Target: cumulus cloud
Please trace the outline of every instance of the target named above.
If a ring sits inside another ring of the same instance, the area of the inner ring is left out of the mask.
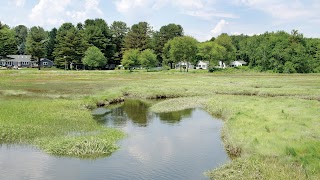
[[[81,10],[67,11],[66,14],[74,20],[77,21],[83,21],[91,17],[93,17],[94,14],[96,16],[94,17],[100,16],[104,15],[103,14],[102,10],[99,8],[100,0],[85,0],[85,1]]]
[[[211,32],[212,36],[216,37],[216,36],[220,35],[223,31],[226,25],[227,27],[228,23],[228,22],[223,19],[222,20],[221,19],[212,31],[211,29]]]
[[[63,21],[62,17],[67,7],[67,6],[71,4],[71,0],[40,0],[38,4],[34,6],[29,17],[29,19],[37,24],[42,26],[48,24],[55,25],[55,24]],[[56,17],[54,18],[51,17]]]
[[[29,16],[29,20],[34,24],[42,26],[57,26],[61,24],[66,21],[77,22],[83,21],[89,18],[93,18],[104,15],[99,6],[101,0],[87,0],[83,1],[71,0],[40,0],[38,4],[33,7]]]

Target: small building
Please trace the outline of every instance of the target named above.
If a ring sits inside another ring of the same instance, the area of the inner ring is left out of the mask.
[[[194,69],[194,65],[193,65],[189,62],[180,62],[176,64],[175,67],[177,69],[181,69],[179,68],[184,69]]]
[[[236,60],[238,61],[234,61],[230,63],[230,66],[233,67],[237,67],[245,65],[247,65],[247,62],[240,60]]]
[[[196,67],[196,69],[203,69],[207,70],[209,67],[209,61],[199,61]]]
[[[29,67],[31,64],[31,55],[9,55],[5,58],[2,58],[0,62],[1,64],[1,66],[14,67]]]
[[[46,58],[42,58],[40,61],[40,63],[41,67],[50,68],[54,66],[54,65],[53,61],[50,60]]]
[[[222,68],[223,69],[227,67],[225,63],[226,62],[220,61],[219,60],[219,64],[218,68]]]

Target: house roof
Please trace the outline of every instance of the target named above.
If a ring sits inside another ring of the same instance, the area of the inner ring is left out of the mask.
[[[205,63],[209,64],[209,61],[203,61],[201,60],[197,63]]]
[[[239,61],[240,60],[236,61],[242,64],[247,64],[247,62],[241,60]]]
[[[9,58],[7,60],[14,62],[27,62],[31,61],[31,55],[10,55],[6,56]]]
[[[242,60],[239,60],[231,62],[231,64],[239,63],[242,64],[246,64],[248,63]]]
[[[41,58],[40,61],[47,61],[54,62],[52,60],[45,58]]]

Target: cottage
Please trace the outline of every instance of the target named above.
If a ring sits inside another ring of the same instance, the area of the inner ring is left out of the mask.
[[[54,65],[53,61],[50,60],[46,58],[42,58],[40,61],[40,63],[41,67],[50,68],[54,66]]]
[[[175,67],[177,69],[181,69],[179,68],[186,69],[194,69],[194,65],[193,65],[189,62],[180,62],[176,64]]]
[[[14,67],[29,67],[31,64],[31,55],[9,55],[5,58],[1,59],[0,63],[2,64],[0,64],[1,66]]]
[[[242,66],[247,64],[247,62],[240,60],[236,60],[238,61],[234,61],[230,63],[230,66],[233,67],[237,67]]]
[[[205,69],[205,70],[209,68],[209,61],[199,61],[196,67],[196,69]]]

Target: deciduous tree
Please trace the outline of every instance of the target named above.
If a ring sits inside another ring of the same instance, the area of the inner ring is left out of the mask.
[[[147,49],[141,52],[139,60],[142,67],[146,68],[148,72],[149,67],[150,68],[155,67],[158,65],[157,57],[153,50],[149,49]]]
[[[131,71],[133,67],[141,65],[139,63],[139,58],[140,54],[139,49],[130,49],[126,51],[125,50],[123,57],[123,59],[121,63],[124,67],[125,68],[130,70]]]
[[[90,46],[85,53],[85,55],[83,59],[82,60],[83,64],[89,66],[91,68],[103,67],[104,66],[107,64],[107,60],[104,55],[100,50],[100,49],[94,46]]]
[[[0,56],[4,57],[11,54],[15,54],[16,52],[16,47],[17,45],[15,36],[15,32],[12,30],[6,27],[2,27],[0,30]]]
[[[183,36],[185,37],[177,37],[169,41],[169,45],[165,45],[165,47],[170,47],[168,53],[169,57],[172,61],[176,63],[183,62],[187,64],[187,63],[191,63],[195,64],[196,60],[196,56],[198,51],[198,41],[192,37],[188,36]],[[188,65],[187,67],[187,73],[188,71]]]
[[[154,49],[156,54],[159,61],[162,62],[162,53],[163,55],[164,46],[168,41],[176,37],[180,37],[184,35],[182,26],[174,24],[167,24],[169,25],[162,26],[159,31],[155,32],[154,35]]]

